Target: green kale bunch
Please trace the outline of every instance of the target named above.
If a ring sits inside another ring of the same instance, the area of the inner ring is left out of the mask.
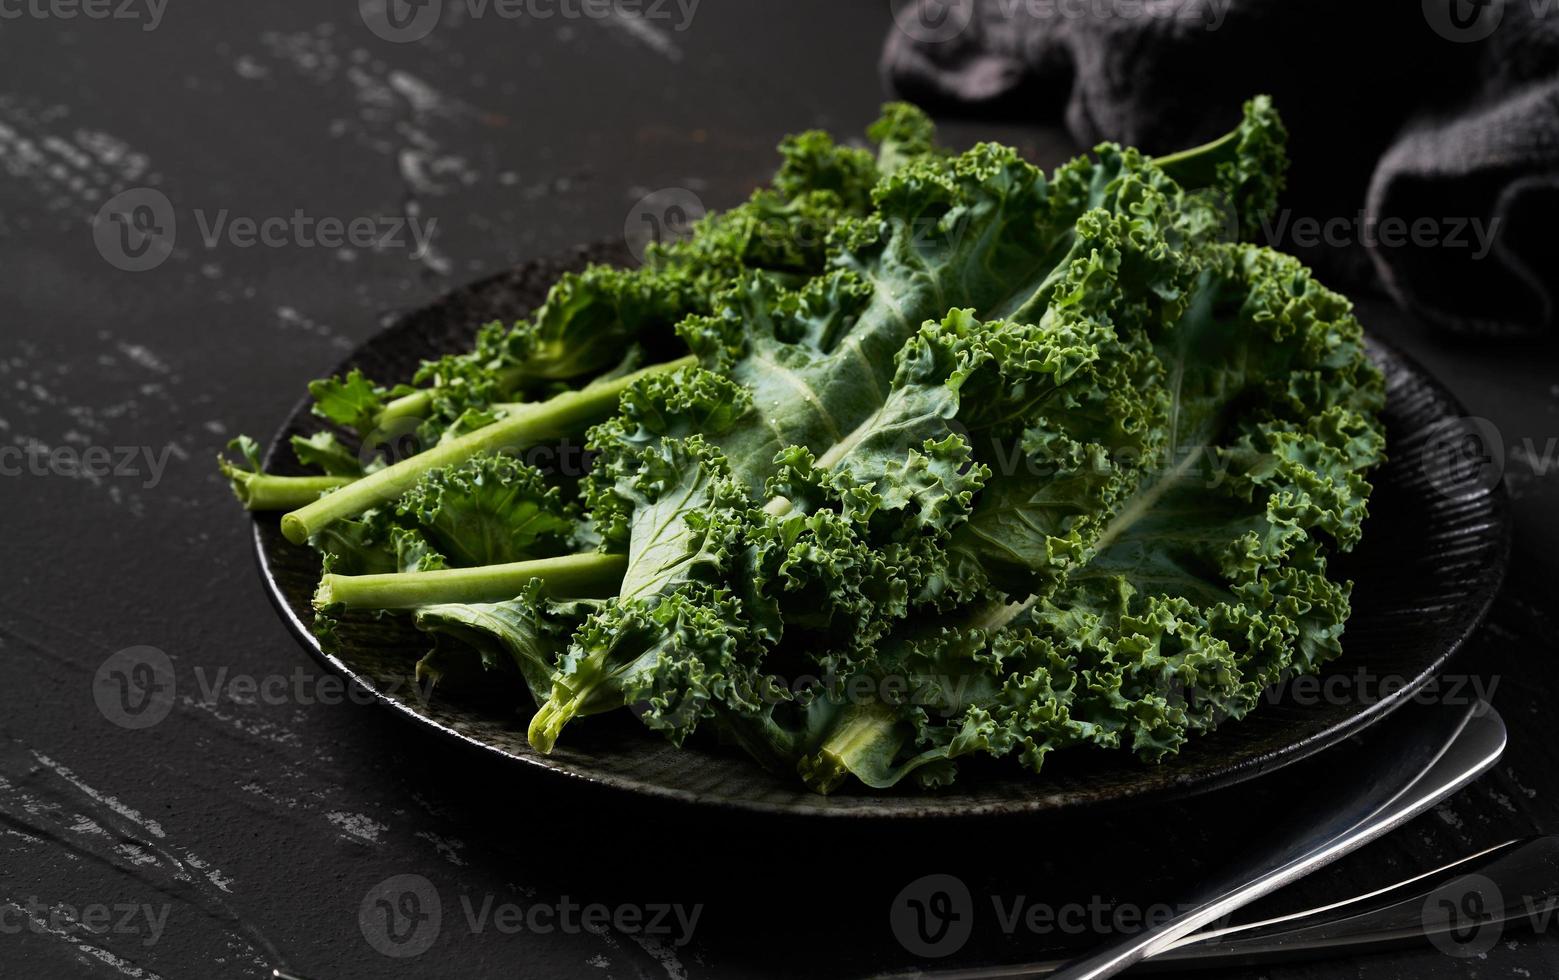
[[[581,718],[626,709],[670,741],[715,737],[825,793],[851,778],[871,787],[947,784],[964,755],[1010,756],[1037,773],[1051,751],[1084,745],[1160,760],[1193,736],[1253,711],[1265,687],[1339,656],[1351,589],[1328,572],[1330,556],[1357,545],[1371,488],[1366,475],[1383,460],[1383,386],[1349,305],[1290,257],[1239,241],[1274,206],[1283,183],[1285,133],[1270,103],[1258,97],[1228,138],[1160,160],[1109,143],[1047,175],[1009,148],[985,143],[958,155],[937,148],[927,118],[894,104],[870,133],[876,151],[840,145],[819,132],[786,140],[774,184],[631,269],[597,267],[564,277],[527,321],[484,328],[474,349],[428,363],[410,384],[391,388],[356,375],[315,383],[316,412],[361,436],[400,416],[418,415],[431,448],[398,462],[351,451],[333,434],[295,441],[298,458],[321,475],[289,479],[260,473],[253,443],[239,445],[250,464],[223,463],[241,498],[253,509],[285,509],[284,534],[322,553],[321,624],[354,610],[408,612],[434,645],[416,669],[422,679],[505,678],[536,703],[529,741],[545,753]],[[594,461],[581,480],[558,480],[508,455],[554,438],[585,433]]]

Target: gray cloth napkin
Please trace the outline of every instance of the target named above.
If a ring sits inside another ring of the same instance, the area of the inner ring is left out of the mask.
[[[1553,331],[1559,294],[1559,252],[1544,233],[1559,210],[1559,0],[1421,0],[1420,4],[1318,0],[898,0],[882,68],[897,93],[935,109],[971,110],[1043,120],[1060,118],[1083,145],[1114,139],[1156,154],[1194,145],[1232,127],[1244,99],[1259,92],[1271,93],[1290,130],[1294,164],[1280,211],[1263,231],[1271,245],[1300,254],[1335,276],[1373,276],[1402,306],[1432,326],[1481,335],[1542,335]]]

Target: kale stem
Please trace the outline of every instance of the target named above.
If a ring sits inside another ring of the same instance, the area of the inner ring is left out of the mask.
[[[763,509],[766,514],[778,518],[783,518],[794,510],[794,504],[789,498],[782,496],[770,498]]]
[[[417,390],[389,401],[381,411],[375,422],[381,428],[393,421],[407,418],[421,420],[431,412],[433,405],[433,398],[440,388],[436,387]],[[523,370],[510,368],[498,373],[498,385],[501,390],[508,391],[526,379],[527,375]]]
[[[990,636],[1005,628],[1035,605],[1042,598],[1035,593],[1022,602],[1003,603],[999,602],[988,604],[971,614],[966,622],[969,627],[980,630]]]
[[[1206,144],[1154,158],[1154,162],[1169,176],[1177,181],[1182,187],[1191,188],[1210,186],[1216,182],[1218,166],[1222,163],[1231,163],[1237,160],[1241,130],[1237,129]]]
[[[390,422],[404,418],[419,419],[424,418],[431,408],[434,390],[425,388],[394,399],[387,403],[377,419],[377,425],[382,428]]]
[[[351,609],[402,610],[447,603],[475,603],[508,601],[521,594],[532,579],[542,579],[549,594],[557,598],[606,597],[616,593],[627,565],[626,555],[587,553],[507,564],[423,572],[358,575],[325,574],[313,602],[318,609],[339,605]]]
[[[230,481],[234,494],[248,511],[287,511],[306,505],[320,498],[323,493],[345,486],[355,481],[355,477],[331,476],[288,477],[245,471],[224,463],[221,471]]]
[[[531,721],[527,733],[528,744],[543,754],[550,754],[562,729],[574,719],[613,710],[622,706],[622,695],[612,681],[614,668],[609,664],[609,651],[599,650],[592,653],[578,665],[578,672],[566,678],[554,677],[550,696],[540,706]]]
[[[575,694],[567,702],[559,702],[555,694],[539,707],[528,726],[527,739],[532,748],[544,755],[551,753],[562,729],[578,714],[585,697],[585,693]]]
[[[803,759],[797,769],[807,784],[817,792],[826,795],[853,773],[860,777],[869,767],[864,764],[872,755],[884,762],[891,762],[903,746],[907,733],[890,707],[880,702],[849,707],[816,753]]]
[[[544,402],[523,406],[499,421],[383,469],[283,516],[281,527],[288,541],[301,545],[326,525],[392,501],[406,493],[429,471],[459,464],[481,453],[522,449],[575,432],[611,415],[622,392],[645,376],[672,372],[697,363],[692,355],[674,361],[652,366],[614,380],[560,394]]]

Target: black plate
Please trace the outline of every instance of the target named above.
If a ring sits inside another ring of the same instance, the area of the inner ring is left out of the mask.
[[[1318,698],[1289,691],[1244,720],[1189,743],[1178,756],[1150,767],[1125,754],[1078,751],[1054,755],[1039,778],[1012,765],[983,760],[962,763],[959,781],[938,793],[853,791],[825,798],[806,791],[796,779],[765,772],[740,755],[714,746],[671,747],[621,712],[574,724],[551,756],[538,755],[525,742],[527,715],[501,699],[439,693],[424,705],[408,678],[426,643],[404,618],[343,625],[340,653],[325,653],[307,627],[319,571],[316,555],[284,541],[275,515],[257,518],[254,538],[264,578],[278,607],[304,644],[333,669],[375,692],[375,696],[433,731],[526,764],[621,789],[662,797],[750,810],[830,816],[917,817],[1037,812],[1186,796],[1245,780],[1296,761],[1362,730],[1408,700],[1428,684],[1480,623],[1499,587],[1508,556],[1510,532],[1503,488],[1451,485],[1426,454],[1466,412],[1446,390],[1400,353],[1373,342],[1370,352],[1389,377],[1387,424],[1391,460],[1377,475],[1363,544],[1336,567],[1355,582],[1354,613],[1344,638],[1345,654],[1326,674],[1357,679],[1362,669],[1375,680],[1347,685],[1363,697]],[[361,368],[376,380],[407,379],[423,358],[466,348],[480,323],[524,316],[561,272],[592,261],[626,261],[621,249],[598,246],[563,260],[531,263],[453,293],[378,334],[337,369]],[[277,473],[299,472],[286,446],[290,436],[320,429],[304,402],[297,407],[270,447],[267,467]]]

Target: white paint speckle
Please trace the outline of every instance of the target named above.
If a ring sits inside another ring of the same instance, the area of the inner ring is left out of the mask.
[[[380,834],[388,829],[387,825],[379,823],[366,815],[335,811],[324,814],[327,819],[347,836],[365,843],[378,844]]]
[[[467,863],[458,853],[466,846],[464,842],[457,839],[442,837],[431,832],[423,831],[417,833],[416,836],[432,844],[437,852],[453,865],[464,867]]]
[[[270,69],[259,62],[251,56],[245,55],[238,58],[234,63],[234,70],[240,77],[251,80],[256,80],[270,77],[271,73]]]
[[[148,348],[143,345],[120,342],[117,346],[120,352],[136,364],[148,370],[163,374],[170,373],[170,367]]]
[[[673,945],[655,938],[635,934],[628,936],[648,954],[659,962],[669,980],[687,980],[689,974],[677,955],[677,948]]]
[[[636,12],[630,12],[625,9],[618,9],[615,16],[606,18],[603,22],[608,25],[617,28],[658,54],[673,62],[679,62],[682,58],[682,52],[669,34]]]
[[[144,816],[138,811],[122,803],[114,797],[100,793],[77,778],[71,770],[40,753],[32,753],[40,764],[52,771],[95,802],[105,807],[159,839],[167,836],[158,822]]]
[[[1461,817],[1452,810],[1448,804],[1443,804],[1436,807],[1434,812],[1447,825],[1456,830],[1460,831],[1465,829],[1465,824]]]
[[[52,910],[50,915],[36,914],[16,902],[8,900],[3,904],[31,922],[30,929],[36,932],[50,935],[69,944],[83,955],[111,967],[122,976],[138,980],[161,980],[161,976],[107,950],[87,942],[63,924],[57,924],[57,910]]]
[[[106,199],[130,187],[154,185],[161,181],[151,170],[149,158],[121,139],[103,131],[69,125],[69,110],[62,106],[51,106],[12,95],[0,95],[0,171],[34,192],[36,202],[48,210],[89,219]]]

